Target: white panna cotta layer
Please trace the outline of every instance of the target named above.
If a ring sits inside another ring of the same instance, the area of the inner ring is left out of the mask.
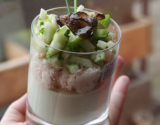
[[[28,92],[28,102],[33,112],[44,121],[54,124],[62,124],[69,125],[82,124],[90,122],[99,117],[106,111],[107,105],[108,100],[107,102],[106,94],[108,94],[108,90],[109,86],[105,83],[104,86],[85,94],[71,94],[56,92],[49,89],[43,88],[36,79],[32,73],[30,69],[29,71]]]

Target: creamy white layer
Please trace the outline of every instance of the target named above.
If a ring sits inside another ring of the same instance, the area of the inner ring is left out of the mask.
[[[107,110],[108,100],[107,96],[109,88],[109,84],[103,84],[103,86],[102,87],[88,93],[84,94],[73,94],[59,93],[42,87],[34,76],[30,68],[29,72],[28,91],[28,101],[31,108],[36,115],[45,121],[46,121],[53,124],[62,124],[69,125],[82,124],[90,122],[99,117]]]

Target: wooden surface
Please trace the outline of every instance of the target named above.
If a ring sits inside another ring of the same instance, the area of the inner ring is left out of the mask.
[[[26,56],[3,63],[0,64],[0,97],[0,106],[2,106],[6,104],[8,104],[17,99],[25,93],[26,93],[27,88],[28,70],[29,55]]]
[[[151,51],[152,46],[151,46],[152,28],[152,24],[150,19],[146,17],[139,19],[135,21],[132,23],[126,24],[121,26],[122,34],[122,38],[120,50],[119,54],[124,58],[125,63],[131,63],[134,59],[138,59],[145,58]]]
[[[10,60],[22,57],[28,55],[28,53],[29,53],[27,49],[24,48],[17,44],[10,41],[5,41],[4,45],[5,43],[4,47],[5,45],[5,49],[6,51],[5,52],[7,61],[8,60]]]

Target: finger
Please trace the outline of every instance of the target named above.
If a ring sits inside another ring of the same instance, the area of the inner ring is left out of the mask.
[[[108,117],[105,124],[106,125],[111,125],[111,123]]]
[[[3,117],[1,121],[2,122],[7,122],[5,121],[9,122],[13,122],[11,121],[18,122],[23,122],[25,121],[25,117],[26,105],[27,94],[25,94],[25,95],[16,101],[11,104]]]
[[[117,79],[119,75],[119,74],[124,62],[122,57],[120,56],[118,56],[116,68],[114,80],[114,84]]]
[[[118,125],[118,124],[120,117],[123,107],[127,92],[129,83],[130,81],[128,77],[126,76],[121,76],[116,82],[114,87],[113,88],[111,95],[110,105],[109,110],[109,118],[112,125]]]

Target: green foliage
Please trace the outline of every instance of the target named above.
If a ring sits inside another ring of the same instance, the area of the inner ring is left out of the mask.
[[[39,32],[43,34],[44,32],[44,28],[41,28],[41,30]]]

